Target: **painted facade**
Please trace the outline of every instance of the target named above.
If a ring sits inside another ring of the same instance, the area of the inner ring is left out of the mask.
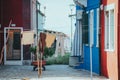
[[[7,35],[9,29],[11,33],[10,40],[8,40],[8,43],[11,39],[12,40],[14,44],[12,44],[15,49],[13,50],[14,56],[16,56],[19,58],[14,58],[14,61],[20,61],[20,64],[18,63],[19,65],[21,65],[25,63],[31,59],[31,56],[29,50],[30,45],[25,45],[21,47],[15,48],[14,45],[16,44],[16,46],[19,45],[21,45],[20,41],[20,35],[22,31],[24,31],[35,30],[36,32],[37,26],[37,18],[36,13],[37,15],[36,11],[37,7],[36,9],[36,1],[38,0],[16,0],[18,1],[14,0],[0,0],[0,26],[1,24],[0,31],[0,53],[2,49],[2,48],[5,43],[5,39],[6,39],[5,35]],[[9,51],[4,51],[4,53],[5,54],[7,55],[5,56],[4,54],[4,58],[4,59],[9,60],[9,63],[7,64],[12,64],[12,63],[13,57],[12,57],[6,53],[5,53],[6,52],[7,52]],[[12,20],[12,21],[9,28],[8,27],[11,20]],[[17,62],[16,62],[14,63],[13,64],[13,65],[17,64]],[[7,48],[6,46],[6,49],[7,50],[10,50],[8,49]],[[18,40],[18,44],[17,42],[16,40]],[[18,35],[19,37],[17,37]],[[11,45],[10,43],[9,45]],[[17,49],[19,48],[19,50]]]
[[[10,37],[12,37],[12,38],[8,38],[12,41],[16,38],[13,39],[14,36],[15,37],[16,33],[15,35],[13,34],[17,31],[15,31],[14,30],[17,30],[17,28],[18,27],[22,27],[18,29],[19,30],[20,30],[18,33],[20,34],[21,31],[20,29],[30,29],[31,25],[30,27],[30,1],[28,0],[24,1],[26,0],[20,1],[22,0],[18,0],[17,2],[14,0],[8,0],[10,1],[4,0],[0,0],[1,4],[1,10],[0,12],[1,16],[1,20],[0,18],[1,22],[1,29],[0,29],[2,33],[3,34],[7,34],[8,30],[7,32],[8,29],[4,30],[7,26],[8,27],[11,20],[12,20],[10,27],[11,26],[15,28],[16,29],[13,30],[13,28],[9,30],[12,32]],[[5,54],[7,55],[4,55],[4,60],[5,58],[8,59],[12,60],[11,59],[13,58],[9,58],[12,56],[6,54],[8,53],[5,53],[5,50],[4,53]],[[4,43],[5,43],[4,36],[6,35],[2,35],[1,42]],[[22,48],[19,48],[19,52],[17,49],[17,53],[19,54],[19,57],[20,57],[21,51]],[[26,50],[24,50],[24,54],[25,53],[23,56],[25,60],[26,58],[25,59],[26,51]],[[22,60],[24,59],[22,58],[18,58],[18,59],[20,62],[21,65],[21,59]],[[24,46],[24,48],[28,49],[27,47],[29,46]],[[1,46],[2,48],[4,44],[2,44]],[[29,56],[29,54],[27,58],[31,57]],[[12,44],[13,43],[9,44],[12,45]],[[11,46],[12,48],[14,47],[12,46]],[[19,45],[21,45],[20,43]],[[5,59],[4,61],[6,61]]]
[[[67,46],[69,45],[67,43],[70,42],[69,37],[65,34],[61,32],[54,31],[48,30],[44,30],[44,32],[47,36],[46,41],[46,47],[49,47],[47,48],[51,47],[55,48],[55,54],[52,56],[57,57],[60,55],[63,56],[70,51],[67,50],[69,50]],[[66,41],[67,41],[68,42],[66,42]],[[48,45],[50,46],[47,46]]]
[[[119,55],[120,51],[120,45],[119,47],[120,43],[120,26],[119,28],[120,22],[120,1],[118,1],[118,75],[120,75],[120,53]],[[120,79],[120,76],[118,76],[118,79]]]
[[[119,23],[120,19],[119,21],[120,15],[119,16],[120,8],[119,10],[120,3],[119,5],[119,0],[102,0],[101,3],[102,1],[101,6],[102,4],[101,9],[101,16],[100,14],[101,20],[100,19],[101,24],[100,22],[101,26],[100,24],[101,28],[101,42],[100,40],[101,44],[101,74],[107,77],[111,80],[120,80],[120,64],[119,60],[120,62],[119,49],[120,51],[119,46],[120,48],[119,43],[119,37],[120,39],[119,34],[120,34],[119,31],[120,33],[119,28],[120,28]]]
[[[69,66],[71,66],[75,67],[77,64],[78,66],[78,64],[83,57],[82,48],[83,50],[82,45],[82,15],[83,11],[82,8],[78,6],[76,1],[78,1],[82,3],[86,8],[87,4],[87,0],[82,1],[84,0],[73,0],[76,5],[76,19],[75,28],[74,37],[72,45],[72,50],[71,55],[69,59]]]
[[[85,30],[83,29],[82,32],[83,37],[82,40],[82,47],[83,45],[82,51],[83,55],[82,55],[83,57],[82,62],[80,58],[80,62],[79,66],[74,67],[80,69],[90,70],[90,47],[92,47],[92,64],[93,72],[98,73],[96,74],[100,74],[100,60],[99,45],[99,26],[100,28],[99,23],[99,16],[98,16],[99,14],[100,0],[87,0],[87,7],[84,8],[84,12],[86,13],[85,15],[87,16],[84,16],[84,14],[83,12],[82,16],[83,14],[82,19],[85,19],[85,23],[86,22],[88,23],[82,24],[82,28],[87,28],[89,29],[85,29],[89,32],[88,33],[84,33]],[[87,43],[85,42],[84,44],[85,39],[89,39],[85,41],[87,41]],[[82,8],[77,7],[78,10],[79,8],[79,10]],[[89,38],[84,38],[84,36],[88,37]]]

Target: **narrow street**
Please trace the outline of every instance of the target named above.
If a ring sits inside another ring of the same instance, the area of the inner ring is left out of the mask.
[[[120,0],[0,0],[0,80],[120,80]],[[35,70],[40,64],[45,71],[39,71]],[[38,74],[41,74],[40,78],[38,78]],[[69,67],[73,65],[75,67]],[[34,67],[30,65],[36,66]],[[45,69],[46,66],[46,71]]]
[[[90,73],[87,71],[81,70],[77,70],[73,69],[67,65],[48,65],[50,66],[46,66],[46,71],[43,71],[42,76],[40,79],[41,80],[41,79],[44,80],[90,80]],[[0,73],[1,71],[0,76],[0,80],[38,80],[37,71],[32,71],[32,68],[34,67],[30,66],[0,66]],[[109,80],[105,78],[97,75],[93,74],[93,80]]]

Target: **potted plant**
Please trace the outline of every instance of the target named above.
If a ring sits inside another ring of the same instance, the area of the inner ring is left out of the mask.
[[[34,54],[36,54],[36,46],[32,47],[30,47],[30,52]]]
[[[30,47],[30,51],[32,54],[32,61],[31,65],[35,66],[33,68],[34,72],[35,71],[38,65],[37,57],[36,52],[37,47],[36,46],[34,47]],[[45,60],[42,60],[42,67],[44,71],[45,69],[45,64],[46,64]],[[39,63],[40,65],[40,60]]]

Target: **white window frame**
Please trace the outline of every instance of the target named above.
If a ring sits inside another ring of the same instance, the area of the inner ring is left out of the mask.
[[[99,21],[100,17],[99,18],[100,14],[100,10],[101,9],[97,8],[97,23],[96,28],[97,32],[96,37],[96,47],[99,47],[99,31],[100,19]]]
[[[21,34],[23,32],[23,28],[21,27],[5,27],[4,30],[4,43],[5,47],[4,52],[4,64],[7,65],[22,65],[23,63],[23,45],[21,43],[21,60],[11,60],[13,61],[9,60],[6,59],[7,54],[6,50],[7,51],[6,45],[7,37],[6,36],[7,30],[15,30],[13,29],[17,30],[21,30]]]
[[[94,43],[94,10],[91,10],[90,13],[89,25],[90,27],[89,26],[90,34],[90,38],[89,36],[90,40],[90,46],[92,47]]]
[[[114,32],[115,29],[114,30],[115,26],[115,5],[113,4],[111,4],[104,7],[104,12],[105,16],[104,14],[105,20],[105,39],[104,37],[105,41],[104,45],[105,47],[105,51],[114,51],[115,49],[115,41],[114,43],[115,39],[114,41],[115,37],[115,30]],[[111,17],[112,11],[114,11],[113,16],[114,19],[111,19],[112,15]],[[109,14],[108,19],[109,19],[107,23],[107,17],[106,12],[108,12],[108,16]],[[111,25],[111,22],[113,22],[113,25]],[[113,32],[111,32],[112,30]],[[111,21],[112,20],[114,21]]]

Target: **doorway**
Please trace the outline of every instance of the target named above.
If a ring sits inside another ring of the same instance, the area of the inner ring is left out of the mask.
[[[23,57],[23,46],[21,44],[21,32],[24,30],[20,27],[16,27],[12,28],[5,27],[4,30],[4,43],[5,47],[4,52],[4,64],[7,65],[22,65]]]

